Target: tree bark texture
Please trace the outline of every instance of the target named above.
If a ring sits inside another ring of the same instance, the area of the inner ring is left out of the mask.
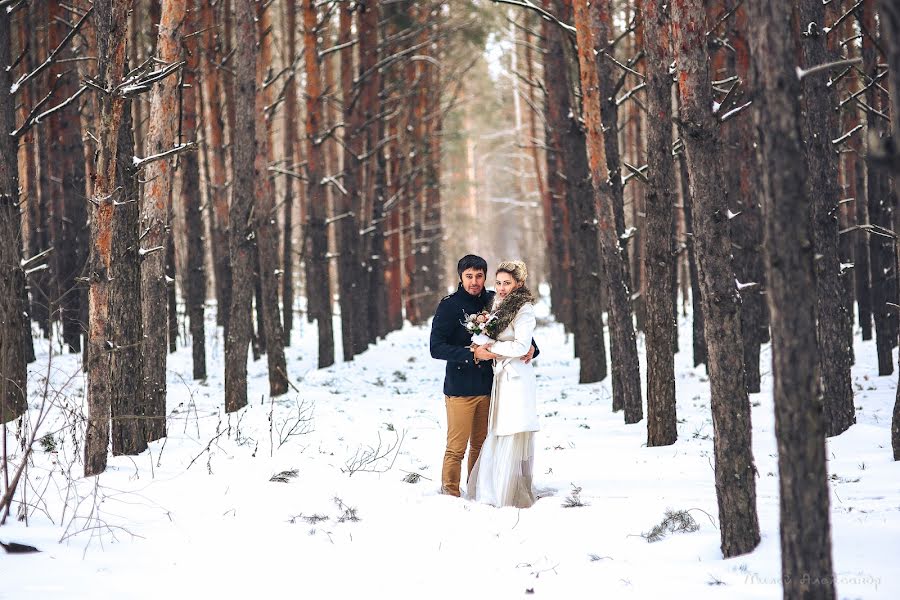
[[[271,119],[266,119],[266,108],[274,106],[276,85],[265,85],[272,63],[272,49],[273,23],[271,15],[276,8],[270,5],[266,9],[260,4],[259,33],[261,41],[261,50],[257,63],[257,73],[258,89],[256,107],[256,124],[257,150],[254,163],[256,188],[255,235],[258,244],[259,270],[263,314],[262,327],[265,334],[267,363],[270,395],[275,396],[288,392],[288,384],[283,332],[279,302],[278,234],[275,193],[268,170],[268,165]]]
[[[357,194],[354,204],[358,215],[357,224],[368,232],[361,236],[359,251],[359,268],[363,276],[360,283],[358,303],[356,309],[357,321],[354,326],[356,353],[364,352],[371,341],[384,336],[390,330],[402,327],[402,316],[393,327],[389,327],[386,276],[387,267],[384,250],[384,236],[387,220],[384,210],[386,183],[386,164],[383,150],[379,149],[385,130],[384,120],[377,117],[384,108],[384,77],[377,67],[382,46],[379,41],[382,13],[380,0],[366,0],[357,4],[359,39],[359,100],[360,110],[365,118],[364,141],[361,145],[369,157],[362,172],[365,192]],[[366,195],[372,199],[368,202],[363,201]]]
[[[354,45],[351,44],[353,14],[348,3],[340,6],[340,24],[338,45],[347,45],[340,51],[340,74],[343,105],[344,135],[343,150],[343,183],[346,193],[335,195],[334,210],[336,217],[340,216],[336,231],[340,250],[338,262],[338,279],[343,357],[345,361],[352,360],[357,351],[359,336],[355,330],[358,323],[359,285],[362,280],[362,272],[360,268],[359,245],[360,240],[358,216],[362,206],[361,198],[362,152],[362,130],[364,116],[360,109],[359,94],[354,85]]]
[[[892,105],[892,134],[894,142],[894,149],[898,148],[897,143],[900,138],[900,128],[897,124],[897,115],[900,115],[900,36],[900,4],[886,0],[881,0],[879,4],[880,12],[880,21],[882,29],[882,39],[890,72],[889,80]],[[892,417],[891,434],[893,457],[895,461],[900,460],[900,386],[898,386]],[[900,156],[894,155],[893,160],[893,169],[896,186],[897,176],[900,172]]]
[[[52,145],[57,151],[55,158],[58,163],[59,176],[55,196],[55,213],[58,219],[57,237],[54,242],[54,268],[59,288],[58,304],[57,308],[63,327],[63,340],[72,352],[80,352],[83,327],[81,320],[81,287],[76,279],[82,275],[87,255],[88,239],[83,151],[77,116],[71,108],[51,116]],[[63,19],[67,12],[59,0],[53,0],[49,5],[51,21],[49,45],[54,49],[61,43],[68,31]],[[68,98],[76,93],[78,85],[77,74],[68,72],[70,68],[64,64],[55,64],[51,76],[60,76],[59,98]],[[73,58],[74,54],[70,47],[61,54],[61,58]]]
[[[804,77],[802,83],[803,103],[804,146],[807,165],[807,190],[813,226],[813,240],[815,249],[816,321],[819,369],[825,406],[825,425],[828,436],[838,435],[855,423],[855,414],[848,347],[851,307],[845,303],[840,273],[838,210],[841,193],[838,184],[838,155],[831,141],[840,135],[836,130],[836,119],[832,116],[838,103],[836,88],[825,74]],[[796,24],[804,68],[824,64],[835,58],[826,49],[825,32],[826,22],[824,5],[816,0],[799,0]]]
[[[144,343],[144,391],[146,396],[147,434],[150,441],[165,437],[166,392],[166,370],[169,306],[166,268],[169,239],[168,223],[169,207],[173,177],[171,160],[157,160],[147,166],[143,174],[145,182],[140,217],[144,255],[141,270],[141,291]],[[178,94],[178,77],[171,76],[153,85],[150,98],[149,128],[145,153],[151,155],[162,153],[174,146],[179,125]],[[184,0],[163,0],[157,45],[157,57],[166,64],[180,60],[186,8]]]
[[[91,248],[88,270],[89,286],[89,299],[87,391],[88,415],[85,444],[84,472],[86,476],[97,475],[106,469],[109,442],[112,386],[111,372],[113,334],[110,318],[110,285],[114,256],[112,252],[114,214],[117,202],[121,202],[121,189],[117,187],[118,139],[125,103],[121,95],[115,93],[98,96],[97,149],[92,176],[92,196],[90,204]],[[131,6],[131,0],[114,0],[108,3],[96,3],[93,14],[96,31],[98,64],[97,82],[107,89],[115,88],[122,80],[125,66],[125,44],[128,12]]]
[[[714,114],[708,65],[705,13],[702,0],[680,0],[672,5],[673,45],[676,50],[680,105],[679,123],[689,170],[693,211],[695,252],[698,263],[706,339],[708,346],[714,437],[716,486],[719,507],[721,548],[725,558],[751,552],[759,542],[760,538],[756,509],[755,470],[752,453],[750,404],[744,380],[743,343],[741,333],[740,306],[731,259],[731,239],[728,229],[726,188],[721,163],[722,151],[718,128],[719,124]]]
[[[701,364],[708,364],[708,348],[706,343],[702,297],[700,289],[700,277],[697,262],[693,220],[692,195],[690,184],[690,177],[687,165],[686,153],[683,146],[677,156],[679,169],[679,177],[682,207],[685,225],[688,272],[690,282],[692,317],[692,341],[693,363],[696,368]]]
[[[296,185],[294,176],[286,176],[283,204],[282,269],[282,312],[284,339],[285,346],[290,346],[293,327],[294,285],[294,248],[293,244],[294,230],[294,193]],[[296,158],[295,141],[297,134],[297,115],[298,111],[299,75],[295,72],[288,75],[289,79],[284,100],[284,119],[283,154],[289,169],[294,170],[294,165],[299,162]],[[293,65],[296,60],[296,2],[284,2],[284,35],[287,62]]]
[[[0,423],[8,423],[26,411],[26,384],[27,378],[24,348],[25,326],[25,275],[21,265],[22,245],[22,235],[19,196],[17,156],[14,139],[9,135],[0,135]],[[11,70],[0,69],[0,126],[5,133],[15,129],[15,100],[10,92],[11,80]],[[0,65],[11,65],[11,15],[3,9],[0,13]]]
[[[878,367],[878,375],[890,375],[893,371],[892,349],[897,342],[897,313],[888,305],[898,303],[894,241],[892,237],[869,232],[869,242],[870,276]],[[862,84],[869,87],[865,93],[867,132],[867,156],[872,156],[876,144],[881,144],[889,133],[884,118],[874,111],[888,112],[888,107],[883,105],[881,93],[877,85],[870,85],[878,73],[878,55],[873,36],[877,34],[875,15],[875,0],[864,0],[860,21],[861,27],[866,33],[863,37],[862,47],[864,79]],[[891,196],[889,176],[884,169],[867,162],[867,199],[869,224],[893,231],[893,200]]]
[[[204,233],[201,204],[199,152],[191,151],[180,156],[178,166],[181,173],[180,216],[184,223],[186,246],[186,264],[181,276],[182,290],[186,307],[192,344],[192,375],[195,380],[206,379],[205,336],[205,307],[207,279],[204,256]],[[186,62],[183,72],[184,85],[181,89],[182,138],[179,143],[197,140],[198,118],[202,108],[198,91],[199,85],[200,54],[197,36],[187,38],[184,49]],[[191,31],[195,30],[199,21],[192,11],[188,18]]]
[[[552,27],[546,59],[550,70],[546,71],[548,92],[559,102],[557,116],[561,142],[560,153],[565,173],[572,240],[572,260],[574,283],[573,315],[576,347],[580,362],[579,383],[599,382],[607,377],[608,369],[602,317],[602,304],[596,300],[602,297],[603,283],[600,277],[600,250],[595,222],[596,214],[586,150],[586,137],[577,117],[578,108],[573,105],[572,98],[579,85],[577,65],[578,57],[566,54],[572,47],[561,29]],[[558,15],[567,20],[571,21],[571,2],[557,1]]]
[[[645,244],[644,253],[647,326],[645,330],[647,369],[648,446],[672,445],[677,439],[676,405],[674,371],[673,337],[676,332],[674,320],[674,297],[672,293],[672,272],[674,268],[673,235],[673,211],[676,198],[674,164],[671,151],[672,139],[671,77],[668,70],[672,60],[669,41],[671,24],[668,13],[668,0],[646,0],[641,4],[644,27],[643,46],[646,71],[648,124],[647,161],[650,166],[645,197]]]
[[[614,404],[616,395],[624,409],[626,423],[636,423],[642,419],[642,408],[639,365],[632,317],[628,270],[621,252],[616,225],[612,194],[608,183],[608,173],[600,111],[601,102],[597,68],[594,58],[595,36],[600,33],[593,30],[587,0],[574,0],[574,20],[577,31],[578,53],[583,101],[582,110],[586,131],[587,151],[594,194],[595,213],[597,218],[601,259],[609,291],[609,316],[612,359]]]
[[[203,31],[204,48],[201,77],[203,112],[204,139],[208,158],[208,188],[210,211],[209,224],[217,309],[217,323],[223,327],[226,338],[228,331],[228,316],[230,311],[231,279],[229,252],[229,216],[226,156],[224,130],[224,115],[222,101],[224,88],[217,61],[222,54],[221,41],[216,32],[216,20],[211,0],[201,0],[201,27]]]
[[[762,215],[760,203],[761,191],[758,184],[760,169],[753,144],[754,133],[752,119],[748,110],[721,125],[727,153],[726,161],[732,167],[726,170],[726,178],[730,209],[737,216],[729,221],[733,245],[733,264],[736,276],[746,287],[740,290],[741,304],[741,328],[743,341],[745,381],[749,393],[760,393],[760,348],[768,325],[764,308],[764,273],[762,239]],[[746,34],[747,28],[746,7],[737,0],[729,0],[715,6],[714,19],[727,10],[734,13],[725,23],[727,39],[734,50],[720,49],[718,54],[726,56],[723,78],[732,73],[741,79],[742,84],[751,80],[749,44]],[[736,96],[737,104],[743,104],[744,98]],[[756,89],[755,83],[751,82],[748,87]]]
[[[309,209],[307,215],[308,248],[307,259],[308,263],[307,296],[317,299],[312,304],[318,327],[318,367],[323,368],[334,364],[334,347],[327,253],[328,249],[327,212],[325,189],[322,180],[324,176],[324,156],[321,138],[321,122],[323,110],[320,67],[317,42],[317,10],[314,0],[304,0],[302,5],[304,28],[305,63],[307,80],[306,97],[307,174]]]
[[[115,206],[112,218],[110,279],[109,284],[109,334],[112,348],[109,354],[112,451],[114,455],[138,455],[147,448],[147,437],[145,433],[145,411],[142,368],[143,360],[142,346],[143,337],[141,307],[141,273],[139,227],[139,193],[138,174],[133,163],[134,145],[130,100],[123,107],[123,117],[118,133],[117,184],[122,193],[121,203]]]
[[[251,305],[254,291],[253,270],[253,247],[252,216],[254,209],[255,181],[254,164],[257,147],[254,110],[235,111],[232,133],[232,196],[229,214],[229,231],[232,283],[230,312],[225,354],[225,399],[227,412],[235,412],[247,404],[247,352],[250,342],[252,323]],[[256,65],[257,43],[254,0],[235,0],[236,32],[237,36],[234,57],[234,77],[233,102],[243,107],[256,107]]]
[[[812,165],[804,156],[802,103],[798,101],[802,93],[823,93],[808,83],[797,80],[790,28],[792,19],[790,4],[753,3],[749,5],[752,52],[762,88],[754,103],[764,174],[766,247],[767,297],[771,318],[776,438],[779,452],[780,528],[784,598],[789,599],[825,599],[835,597],[831,551],[823,405],[820,389],[816,343],[816,301],[811,294],[798,294],[796,290],[813,290],[816,283],[815,258],[816,250],[810,215],[816,210],[809,195],[808,168]],[[801,0],[799,15],[811,16],[805,4],[819,0]],[[824,73],[806,77],[827,78]],[[806,97],[807,111],[812,107]]]

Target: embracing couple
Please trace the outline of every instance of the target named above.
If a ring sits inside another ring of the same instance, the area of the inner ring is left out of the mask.
[[[447,361],[444,388],[448,425],[447,442],[442,471],[442,493],[460,497],[461,461],[469,445],[467,497],[496,506],[530,507],[534,502],[532,479],[534,460],[534,432],[538,431],[535,372],[530,360],[539,353],[532,339],[535,326],[534,297],[526,286],[527,270],[522,261],[504,261],[496,269],[495,292],[484,289],[488,271],[486,260],[478,256],[468,255],[458,261],[459,286],[456,292],[442,299],[434,316],[430,340],[431,356]]]

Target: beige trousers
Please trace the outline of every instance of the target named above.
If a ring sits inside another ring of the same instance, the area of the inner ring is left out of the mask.
[[[487,433],[490,402],[490,395],[480,396],[445,396],[448,423],[447,442],[442,471],[442,493],[460,497],[461,464],[468,444],[469,452],[467,473],[471,473],[473,467],[479,455]]]

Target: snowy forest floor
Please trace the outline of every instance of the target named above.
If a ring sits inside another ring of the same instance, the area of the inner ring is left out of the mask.
[[[268,597],[417,599],[422,598],[780,598],[781,592],[778,521],[778,487],[769,348],[763,347],[763,393],[751,395],[761,543],[754,553],[728,560],[721,559],[712,460],[712,427],[706,369],[691,367],[690,320],[680,322],[680,352],[676,357],[679,441],[670,447],[646,448],[646,421],[626,427],[621,414],[611,412],[610,383],[578,385],[578,363],[561,326],[549,321],[535,332],[542,351],[537,367],[542,428],[537,443],[536,484],[543,495],[531,509],[494,508],[438,494],[446,421],[441,386],[444,363],[430,358],[427,327],[404,327],[351,362],[315,370],[316,327],[301,321],[286,356],[296,390],[273,401],[268,397],[265,358],[249,365],[250,406],[232,416],[224,415],[222,330],[208,339],[208,380],[191,381],[191,349],[185,346],[169,357],[168,436],[139,456],[110,458],[108,471],[97,478],[81,478],[82,407],[85,382],[78,355],[54,355],[48,370],[49,343],[36,340],[39,360],[30,366],[31,407],[36,415],[48,373],[47,393],[72,410],[53,410],[38,436],[49,433],[27,474],[28,524],[12,517],[0,531],[0,539],[35,545],[41,554],[0,555],[0,598],[263,598]],[[853,374],[858,424],[828,442],[833,549],[839,598],[900,598],[900,464],[891,461],[890,422],[898,376],[877,377],[874,343],[857,341]],[[643,536],[663,520],[667,509],[689,511],[700,530],[671,533],[651,544]],[[565,507],[578,498],[585,506]]]

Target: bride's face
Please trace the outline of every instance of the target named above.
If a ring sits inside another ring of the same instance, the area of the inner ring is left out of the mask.
[[[509,273],[503,272],[498,272],[496,276],[495,287],[498,296],[502,299],[506,297],[510,292],[522,286],[521,283],[517,282]]]

